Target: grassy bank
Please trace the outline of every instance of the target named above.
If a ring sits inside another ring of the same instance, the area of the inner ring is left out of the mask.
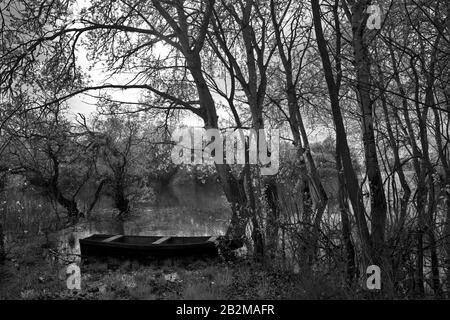
[[[81,290],[67,290],[65,267],[70,262],[67,257],[57,257],[43,237],[36,237],[32,242],[28,238],[21,244],[17,244],[9,253],[7,262],[0,268],[0,299],[335,299],[364,298],[365,292],[352,292],[336,283],[335,277],[326,275],[314,275],[288,272],[258,264],[248,259],[240,259],[233,261],[212,260],[182,261],[158,261],[144,265],[137,261],[121,261],[113,259],[81,264]]]

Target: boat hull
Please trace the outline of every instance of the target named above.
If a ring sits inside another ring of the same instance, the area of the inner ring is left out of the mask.
[[[209,237],[157,237],[135,236],[94,235],[93,236],[79,240],[80,244],[81,255],[85,257],[127,257],[142,258],[151,257],[166,258],[201,257],[214,257],[218,255],[218,249],[216,243]],[[115,237],[119,237],[111,241],[106,241]],[[163,240],[161,243],[154,243]]]

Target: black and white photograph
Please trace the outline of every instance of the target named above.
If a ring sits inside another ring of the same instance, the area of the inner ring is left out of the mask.
[[[285,319],[289,300],[450,300],[450,1],[435,0],[0,0],[0,306],[7,300],[150,300],[159,301],[161,315],[200,318],[245,316]]]

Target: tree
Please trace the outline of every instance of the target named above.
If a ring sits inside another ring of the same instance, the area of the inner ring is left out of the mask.
[[[39,188],[67,210],[68,216],[72,218],[76,218],[84,214],[80,212],[76,199],[83,186],[89,181],[93,166],[91,155],[86,149],[83,143],[83,137],[74,131],[73,125],[63,117],[63,107],[56,105],[51,109],[38,113],[27,112],[26,116],[17,117],[10,120],[4,131],[10,140],[2,158],[4,170],[11,174],[19,174],[25,176],[30,183]]]
[[[80,38],[87,33],[93,60],[107,57],[106,64],[112,74],[134,69],[141,76],[126,84],[109,84],[85,86],[66,94],[56,95],[51,103],[64,100],[86,91],[104,89],[141,89],[154,96],[164,99],[168,103],[163,107],[192,112],[203,120],[206,128],[218,128],[218,120],[215,102],[209,89],[203,71],[203,64],[200,53],[203,49],[215,1],[154,1],[150,3],[143,1],[92,1],[88,10],[83,10],[74,20],[66,20],[67,12],[56,15],[52,3],[23,7],[23,14],[17,20],[30,13],[38,20],[50,13],[52,18],[45,24],[51,26],[48,33],[43,35],[31,29],[26,39],[17,39],[18,44],[13,47],[9,44],[3,58],[7,63],[2,64],[1,71],[3,90],[11,90],[12,86],[23,77],[23,73],[14,72],[21,66],[29,68],[34,65],[28,53],[43,49],[50,44],[55,42],[70,50],[72,58]],[[228,165],[217,164],[216,167],[225,193],[233,212],[233,217],[228,234],[237,237],[241,236],[245,230],[245,224],[240,217],[248,217],[252,215],[247,209],[244,187],[232,174]],[[156,44],[163,44],[165,54],[157,56],[153,52]],[[121,52],[115,51],[115,43],[121,43]],[[61,72],[73,72],[72,68],[63,68]],[[67,66],[73,67],[74,60],[68,60]],[[150,80],[153,75],[158,75],[157,80]],[[22,49],[26,54],[16,55]],[[41,107],[49,104],[45,102]],[[41,10],[47,6],[47,10]]]
[[[310,211],[307,204],[311,201],[310,189],[308,184],[312,185],[318,196],[318,203],[316,209],[316,213],[313,224],[313,230],[306,232],[311,234],[312,256],[315,256],[317,243],[319,237],[321,220],[327,204],[328,197],[318,175],[316,165],[311,153],[309,143],[308,137],[300,110],[297,91],[303,66],[305,56],[310,48],[311,30],[309,26],[302,26],[301,23],[306,11],[303,4],[295,5],[290,0],[287,4],[282,2],[276,4],[274,0],[270,0],[270,13],[272,20],[278,53],[283,67],[285,95],[288,106],[288,120],[294,140],[294,144],[297,148],[299,168],[298,168],[301,173],[301,192],[304,197],[303,202],[306,204],[305,211]],[[273,102],[281,109],[280,103],[272,99]],[[294,25],[296,28],[286,28],[287,24]],[[309,165],[308,170],[306,167],[305,156]],[[278,16],[277,12],[282,12]]]
[[[366,259],[371,259],[371,245],[370,236],[367,225],[364,206],[358,186],[358,180],[356,174],[352,165],[345,127],[343,121],[339,100],[339,89],[340,83],[339,79],[341,71],[339,61],[337,59],[337,80],[335,80],[326,42],[322,28],[321,13],[319,2],[315,0],[311,0],[313,19],[316,35],[316,39],[324,70],[327,85],[329,93],[334,125],[336,130],[336,150],[341,161],[344,175],[344,179],[355,217],[359,235],[363,248]],[[341,54],[338,51],[337,55]]]
[[[81,123],[84,132],[88,135],[91,144],[90,148],[94,148],[99,155],[96,165],[97,174],[101,182],[111,189],[115,206],[119,211],[119,216],[122,217],[130,212],[132,200],[140,196],[147,191],[146,185],[148,177],[160,166],[159,171],[163,172],[168,169],[163,165],[168,163],[168,152],[165,153],[166,159],[156,158],[162,155],[157,148],[165,141],[155,141],[150,130],[152,125],[148,123],[137,114],[117,114],[117,104],[112,103],[106,107],[109,111],[107,115],[98,114],[92,122],[92,130],[84,117]]]

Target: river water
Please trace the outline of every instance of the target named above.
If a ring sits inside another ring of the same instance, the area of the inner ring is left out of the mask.
[[[113,208],[107,203],[90,219],[85,220],[58,233],[58,252],[77,255],[80,253],[79,240],[96,233],[135,235],[170,236],[194,236],[221,235],[225,233],[230,218],[231,212],[221,191],[215,186],[189,186],[178,186],[167,192],[158,195],[158,205],[147,203],[141,203],[136,205],[129,217],[123,221],[115,218]]]

